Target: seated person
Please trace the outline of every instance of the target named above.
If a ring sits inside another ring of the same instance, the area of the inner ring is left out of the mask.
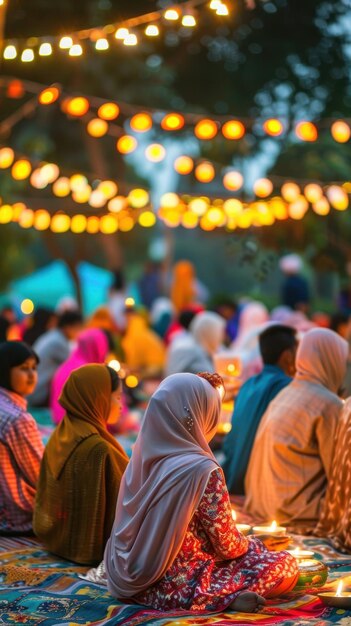
[[[147,318],[133,308],[130,308],[126,310],[126,331],[121,342],[122,348],[124,352],[127,366],[131,370],[139,373],[144,377],[157,377],[161,375],[163,370],[165,359],[165,347],[163,342],[159,335],[148,326]]]
[[[258,521],[269,521],[273,519],[308,530],[314,527],[320,515],[320,510],[331,471],[334,439],[343,404],[338,395],[345,375],[348,343],[334,332],[328,329],[312,329],[304,335],[297,350],[296,363],[297,372],[294,379],[269,405],[262,419],[255,439],[245,480],[246,508]]]
[[[57,327],[46,332],[42,335],[34,342],[33,347],[37,354],[40,360],[38,367],[38,383],[36,388],[29,398],[29,402],[31,406],[40,407],[49,405],[49,400],[50,386],[54,375],[58,368],[68,357],[70,353],[70,342],[75,341],[82,327],[82,317],[80,313],[76,311],[67,311],[59,316]]]
[[[50,394],[50,406],[53,420],[56,424],[60,422],[64,415],[65,411],[59,401],[59,399],[65,383],[73,370],[86,364],[99,363],[104,363],[110,351],[110,336],[108,332],[97,328],[88,328],[79,335],[77,345],[72,353],[57,370],[52,380]]]
[[[223,343],[225,334],[225,320],[216,313],[208,311],[203,311],[195,316],[192,320],[189,327],[189,332],[183,333],[173,340],[168,349],[166,367],[166,375],[186,372],[195,374],[201,371],[215,372],[213,357]]]
[[[254,440],[261,418],[272,399],[285,387],[292,381],[291,377],[295,372],[295,357],[297,345],[295,330],[288,326],[275,324],[270,326],[259,335],[259,345],[264,367],[261,373],[248,379],[241,388],[235,402],[232,420],[232,429],[224,441],[223,448],[225,459],[223,469],[229,492],[238,495],[244,494],[244,480]]]
[[[83,564],[93,564],[100,561],[113,524],[116,504],[121,478],[128,461],[127,455],[107,429],[109,419],[115,420],[120,411],[122,386],[116,372],[106,365],[87,365],[73,371],[65,385],[60,400],[66,414],[53,433],[47,445],[41,466],[32,529],[48,550],[66,559]]]
[[[217,374],[212,385],[210,376],[185,373],[172,375],[164,380],[152,397],[145,414],[140,434],[133,449],[131,460],[122,481],[116,511],[115,522],[105,551],[104,564],[98,568],[102,580],[104,567],[109,591],[116,598],[162,610],[211,611],[216,612],[231,608],[244,611],[255,611],[265,604],[265,597],[271,597],[294,587],[297,577],[297,562],[288,552],[269,552],[259,539],[245,537],[237,529],[232,517],[229,497],[222,472],[208,444],[217,430],[221,404]]]
[[[19,532],[23,533],[31,531],[33,509],[40,464],[44,449],[38,427],[34,419],[27,411],[27,405],[26,396],[34,390],[37,380],[37,372],[38,356],[31,347],[20,341],[8,341],[0,344],[0,524],[0,534]]]

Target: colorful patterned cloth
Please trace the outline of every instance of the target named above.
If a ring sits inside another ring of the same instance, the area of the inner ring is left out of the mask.
[[[351,619],[351,612],[327,608],[322,605],[316,596],[291,593],[287,597],[277,600],[270,600],[264,610],[257,614],[244,614],[229,612],[212,615],[190,615],[185,612],[164,612],[149,610],[139,606],[121,604],[111,597],[105,588],[81,580],[77,575],[86,569],[55,558],[43,550],[35,539],[0,537],[0,624],[25,624],[35,626],[138,626],[143,625],[164,626],[202,626],[206,625],[227,626],[249,626],[255,624],[261,626],[276,624],[283,626],[349,626]],[[351,591],[351,557],[339,554],[323,540],[312,538],[305,539],[296,537],[296,544],[315,551],[315,556],[327,563],[330,570],[330,581],[344,577],[348,587]]]

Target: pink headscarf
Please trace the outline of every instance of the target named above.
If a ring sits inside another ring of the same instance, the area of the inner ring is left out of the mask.
[[[296,358],[296,366],[297,372],[295,378],[298,380],[304,380],[322,385],[331,391],[337,393],[343,382],[346,372],[348,353],[349,349],[347,341],[330,329],[316,328],[306,332],[301,341],[298,348]]]
[[[65,411],[58,401],[64,385],[72,371],[84,365],[95,363],[104,363],[109,349],[108,339],[106,333],[97,328],[89,328],[79,335],[77,346],[70,356],[57,370],[52,381],[50,397],[50,404],[53,420],[57,425],[63,419]]]
[[[219,466],[209,447],[208,443],[215,434],[220,412],[220,397],[217,391],[205,380],[193,374],[184,373],[169,376],[160,385],[152,397],[147,408],[139,435],[135,444],[130,462],[122,479],[117,503],[115,523],[105,550],[104,559],[109,591],[117,598],[130,598],[150,587],[164,575],[180,551],[189,523],[195,512],[206,487],[211,471]]]

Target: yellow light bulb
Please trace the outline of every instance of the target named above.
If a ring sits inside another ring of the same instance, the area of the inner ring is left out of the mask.
[[[195,27],[196,25],[196,21],[193,15],[184,15],[182,19],[182,25],[186,27]]]
[[[116,30],[115,37],[115,38],[119,40],[123,40],[128,36],[129,32],[128,28],[119,28]]]
[[[123,41],[124,45],[129,46],[134,46],[138,44],[138,40],[136,35],[132,33],[129,33],[124,39]]]
[[[155,214],[151,211],[145,211],[139,215],[138,221],[141,226],[146,228],[151,227],[156,223],[156,218]]]
[[[159,35],[159,29],[157,25],[151,25],[151,24],[147,26],[145,30],[145,34],[150,37],[155,37]]]
[[[34,305],[33,301],[27,298],[21,302],[21,303],[20,307],[23,314],[27,315],[31,314],[34,310]]]
[[[177,9],[167,9],[164,14],[164,18],[167,20],[171,21],[175,21],[179,19],[179,13]]]
[[[53,52],[51,44],[47,42],[40,44],[39,53],[39,55],[42,56],[50,56],[52,53]]]
[[[220,4],[216,10],[216,14],[222,16],[227,16],[229,15],[229,11],[227,6],[224,4]]]
[[[23,62],[32,62],[34,59],[34,53],[32,49],[28,48],[22,51],[21,60]]]
[[[17,56],[17,50],[15,46],[13,45],[9,45],[5,47],[3,55],[4,59],[9,60],[15,59]]]
[[[95,46],[96,50],[103,51],[108,49],[109,47],[109,43],[107,39],[105,38],[100,38],[96,41]]]
[[[69,36],[64,36],[60,39],[59,46],[62,49],[68,49],[72,47],[73,43],[73,41],[71,37]]]
[[[69,50],[69,56],[76,57],[80,56],[83,54],[83,50],[81,45],[79,44],[74,44]]]

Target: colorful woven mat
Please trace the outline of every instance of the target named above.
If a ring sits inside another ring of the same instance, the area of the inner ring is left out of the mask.
[[[326,626],[330,625],[351,626],[351,612],[324,607],[316,596],[292,593],[281,599],[269,601],[263,611],[258,614],[244,614],[229,612],[213,615],[190,615],[182,611],[165,613],[146,609],[139,606],[119,604],[104,588],[81,580],[77,574],[85,572],[86,568],[80,567],[55,557],[46,552],[34,538],[8,538],[0,537],[0,624],[25,624],[39,626],[95,626],[110,625],[136,626],[152,624],[156,626],[197,626],[214,624],[218,626],[243,626],[252,624],[263,625],[278,624],[282,626]],[[327,563],[330,571],[328,586],[336,587],[336,579],[344,578],[347,588],[351,589],[351,556],[342,555],[330,547],[326,541],[314,538],[294,537],[294,545],[314,551],[316,557]]]

